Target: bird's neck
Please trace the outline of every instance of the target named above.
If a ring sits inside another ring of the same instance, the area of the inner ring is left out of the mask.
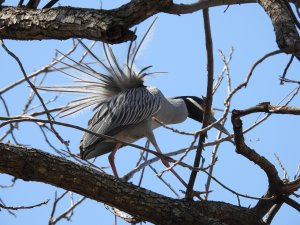
[[[160,110],[159,111],[155,117],[160,121],[164,123],[165,124],[173,124],[180,123],[186,120],[188,115],[188,113],[186,105],[182,99],[171,99],[163,98]]]

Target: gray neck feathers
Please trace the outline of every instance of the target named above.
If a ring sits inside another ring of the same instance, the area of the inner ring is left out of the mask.
[[[188,116],[188,111],[185,102],[181,99],[168,99],[164,97],[163,96],[162,101],[161,108],[155,116],[157,119],[165,124],[173,124],[180,123],[186,120]],[[155,128],[159,126],[161,126],[156,124],[155,123]]]

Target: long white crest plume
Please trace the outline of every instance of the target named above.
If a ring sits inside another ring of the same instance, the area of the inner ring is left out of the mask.
[[[120,65],[110,45],[103,43],[103,49],[105,56],[105,61],[99,59],[82,41],[78,39],[78,42],[85,48],[86,52],[102,66],[105,72],[103,73],[97,71],[88,64],[80,61],[78,62],[58,51],[59,53],[72,62],[71,64],[63,61],[58,61],[68,67],[73,69],[78,72],[85,75],[85,76],[76,75],[68,73],[65,71],[58,69],[57,70],[68,76],[72,77],[75,81],[76,85],[68,86],[39,87],[39,89],[43,90],[59,92],[67,92],[85,94],[85,96],[79,99],[73,101],[66,105],[60,113],[60,117],[71,115],[92,106],[96,106],[96,108],[104,102],[109,100],[114,96],[127,89],[139,87],[143,86],[144,79],[147,75],[154,74],[145,72],[152,66],[145,67],[140,70],[135,70],[134,63],[138,53],[147,36],[152,28],[156,20],[156,18],[150,25],[138,45],[135,41],[131,41],[128,48],[126,62],[124,66]]]

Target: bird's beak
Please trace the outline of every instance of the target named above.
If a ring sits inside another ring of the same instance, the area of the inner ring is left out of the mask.
[[[214,127],[223,133],[227,135],[230,135],[229,131],[222,125],[219,123],[218,123],[214,125]],[[209,122],[211,124],[215,122],[216,121],[218,121],[212,116],[211,115]]]

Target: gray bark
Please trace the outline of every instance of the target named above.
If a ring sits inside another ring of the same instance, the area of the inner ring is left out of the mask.
[[[0,38],[4,39],[27,40],[57,39],[61,40],[71,38],[85,38],[93,40],[98,40],[109,43],[119,43],[135,39],[135,34],[129,29],[135,25],[140,23],[150,17],[161,12],[172,14],[180,14],[191,13],[206,8],[223,5],[238,4],[242,4],[256,2],[255,0],[204,0],[191,4],[175,4],[169,0],[134,0],[118,8],[110,10],[101,10],[66,7],[61,7],[50,9],[35,9],[12,7],[2,7],[0,11]],[[270,17],[274,28],[278,47],[288,54],[293,54],[299,58],[300,56],[300,38],[296,27],[297,21],[293,16],[286,0],[260,0],[259,3]]]
[[[0,144],[0,172],[8,174],[27,181],[37,181],[45,183],[78,193],[89,198],[109,205],[120,209],[143,220],[149,221],[155,224],[161,224],[210,225],[259,225],[264,224],[256,214],[250,209],[236,206],[222,202],[205,201],[197,202],[189,202],[184,200],[174,199],[164,196],[122,181],[111,176],[87,167],[50,154],[36,149],[7,144]]]

